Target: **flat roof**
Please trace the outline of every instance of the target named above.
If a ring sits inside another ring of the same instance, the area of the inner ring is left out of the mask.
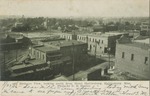
[[[43,46],[39,47],[34,47],[34,49],[41,51],[46,53],[49,52],[59,51],[59,49],[54,48],[50,47]]]
[[[34,73],[34,71],[33,70],[29,70],[29,71],[18,73],[12,73],[11,77],[14,77],[24,75]]]
[[[145,43],[146,44],[150,44],[150,38],[146,38],[146,39],[139,40],[135,40],[134,42]]]
[[[145,43],[133,42],[131,43],[124,43],[120,45],[130,46],[137,47],[139,48],[148,50],[150,47],[150,45]]]
[[[45,43],[50,43],[48,44],[61,47],[66,46],[72,46],[74,44],[75,45],[79,45],[86,44],[86,43],[74,40],[70,40],[68,41],[64,40],[62,41],[57,41],[47,42]]]
[[[44,64],[45,62],[41,60],[36,60],[38,59],[34,60],[30,60],[29,63],[30,64],[24,64],[16,65],[10,68],[13,70],[24,68],[28,67],[32,67],[32,66]]]
[[[100,32],[96,32],[92,33],[80,34],[79,35],[91,36],[98,37],[104,37],[115,36],[119,35],[128,34],[126,31],[126,33],[122,32],[104,32],[106,33]]]

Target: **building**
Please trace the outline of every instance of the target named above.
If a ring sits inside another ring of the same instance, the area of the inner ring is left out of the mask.
[[[110,48],[110,51],[109,51],[111,54],[115,54],[115,50],[116,42],[117,39],[121,37],[120,36],[124,34],[127,35],[128,35],[128,33],[124,33],[112,32],[104,33],[98,32],[94,32],[96,33],[86,34],[79,34],[77,37],[77,41],[81,41],[87,43],[88,43],[88,49],[90,53],[91,54],[95,54],[100,56],[101,55],[107,54],[108,53],[108,48]]]
[[[73,61],[74,59],[74,62],[77,66],[78,64],[80,65],[84,64],[85,61],[83,60],[86,60],[87,54],[87,47],[88,47],[87,43],[82,42],[74,40],[68,40],[70,41],[63,40],[61,40],[59,41],[42,42],[39,42],[39,44],[43,44],[44,46],[48,46],[54,48],[59,49],[62,55],[62,57],[70,57]]]
[[[31,50],[33,50],[32,53],[35,57],[36,58],[41,60],[45,60],[45,62],[49,62],[49,60],[52,66],[52,62],[53,63],[51,59],[49,58],[48,57],[54,57],[54,59],[59,60],[63,61],[62,62],[62,64],[58,64],[61,66],[57,67],[59,66],[56,67],[60,69],[58,70],[61,70],[61,74],[71,74],[73,73],[72,69],[73,67],[73,63],[76,68],[77,68],[80,66],[85,65],[85,61],[87,61],[87,43],[80,42],[75,40],[71,40],[67,41],[65,40],[62,40],[58,41],[44,41],[46,42],[39,41],[39,43],[37,44],[44,46],[43,48],[37,47],[36,49],[36,47]],[[56,51],[55,54],[51,54],[49,55],[49,51],[51,50],[52,52]],[[47,51],[48,53],[47,53],[43,51]],[[45,57],[46,55],[47,57]],[[79,69],[75,69],[77,70]]]
[[[42,78],[46,75],[50,75],[50,73],[51,75],[50,70],[46,63],[40,60],[30,60],[30,61],[23,63],[21,63],[17,65],[10,67],[9,70],[10,71],[9,78],[12,80],[40,80],[38,79],[42,80]]]
[[[23,23],[21,22],[15,22],[14,26],[17,27],[23,26]]]
[[[55,56],[53,53],[52,57],[54,55],[56,60],[60,59],[63,63],[64,64],[60,64],[60,70],[63,72],[60,74],[71,74],[74,72],[72,71],[73,65],[77,68],[80,66],[81,68],[81,66],[85,66],[87,59],[87,43],[80,42],[75,40],[71,40],[67,41],[65,40],[61,40],[59,41],[44,41],[46,42],[39,41],[38,44],[43,46],[47,47],[46,49],[42,49],[40,48],[40,53],[39,50],[38,52],[39,48],[34,48],[33,51],[35,50],[39,53],[35,54],[38,56],[35,58],[41,59],[46,56],[43,54],[45,53],[41,52],[45,50],[50,50],[55,49],[52,51],[57,50],[59,51],[59,54],[55,54]],[[57,56],[61,56],[61,58],[55,57]],[[43,57],[40,55],[38,54],[40,54],[44,55]],[[45,60],[47,62],[50,60],[47,60],[49,59]],[[34,52],[31,53],[34,54]],[[51,60],[50,61],[52,64]],[[48,55],[47,56],[48,58]]]
[[[33,46],[35,47],[31,48],[31,56],[34,58],[47,62],[50,60],[51,61],[55,60],[60,59],[61,55],[60,51],[59,50],[59,49],[54,48],[50,47],[40,46]]]
[[[0,41],[0,51],[5,51],[16,50],[22,48],[22,42],[16,42],[16,39],[11,37],[12,36],[6,35],[6,37],[1,38]]]
[[[140,25],[141,29],[140,32],[141,30],[140,34],[144,36],[149,36],[150,34],[150,27],[149,22],[142,22],[141,27]]]
[[[73,33],[74,34],[70,33],[59,33],[59,34],[61,38],[65,38],[67,40],[77,40],[77,35]]]
[[[82,32],[93,32],[94,31],[92,27],[84,26],[80,27],[79,26],[79,31]]]
[[[118,41],[118,43],[116,45],[116,53],[115,57],[116,57],[115,63],[115,67],[121,70],[121,71],[128,72],[140,78],[149,80],[150,78],[150,65],[149,61],[150,57],[150,47],[148,43],[145,42],[149,42],[144,40],[143,41],[146,43],[141,42],[139,41],[141,40],[139,40],[135,42],[130,42],[132,41],[128,38],[124,36],[122,36]]]
[[[48,64],[48,66],[52,69],[55,74],[58,74],[62,72],[61,67],[62,65],[63,67],[64,62],[69,62],[70,59],[68,60],[63,59],[62,56],[62,55],[59,49],[45,46],[35,46],[31,48],[31,54],[32,58],[36,58],[36,60],[40,60],[43,61]]]

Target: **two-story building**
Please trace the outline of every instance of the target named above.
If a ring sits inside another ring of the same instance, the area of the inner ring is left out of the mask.
[[[110,51],[109,51],[111,54],[115,54],[115,52],[116,40],[120,38],[120,36],[124,34],[128,35],[128,33],[124,33],[112,32],[105,33],[99,32],[94,32],[96,33],[86,34],[78,34],[77,39],[77,41],[81,41],[87,43],[88,43],[88,49],[90,53],[91,54],[95,54],[96,52],[96,55],[103,55],[108,53],[108,47],[109,49],[110,47]]]
[[[48,64],[48,66],[52,69],[54,74],[59,74],[59,73],[63,74],[64,73],[64,69],[63,67],[67,65],[65,64],[71,64],[71,58],[69,56],[63,57],[61,52],[59,48],[47,46],[41,45],[39,46],[35,46],[31,48],[31,54],[32,58],[37,58],[35,59],[43,61]]]
[[[150,34],[150,26],[149,22],[142,22],[140,28],[141,26],[140,34],[144,36],[149,36]]]
[[[88,47],[87,43],[82,42],[74,40],[68,40],[70,41],[63,40],[59,40],[61,41],[55,41],[43,42],[39,42],[39,44],[43,44],[44,46],[48,46],[54,48],[59,49],[62,55],[62,57],[70,57],[72,60],[72,64],[74,61],[74,64],[79,65],[84,65],[85,60],[86,62],[87,52],[87,47]]]
[[[59,33],[60,37],[65,39],[68,40],[77,40],[77,35],[73,33]]]
[[[150,45],[144,41],[145,42],[138,42],[141,40],[134,42],[130,40],[131,39],[125,37],[121,37],[118,41],[118,43],[116,45],[115,66],[117,68],[124,72],[129,72],[129,73],[134,75],[138,77],[138,78],[145,79],[149,80],[150,78],[150,62],[149,64],[150,56]]]

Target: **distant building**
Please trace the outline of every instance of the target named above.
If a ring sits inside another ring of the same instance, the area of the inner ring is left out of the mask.
[[[94,31],[92,27],[87,27],[81,26],[83,27],[79,27],[79,31],[82,32],[93,32]]]
[[[129,32],[129,37],[131,38],[135,38],[139,36],[140,35],[140,31],[138,30],[129,30],[126,32]]]
[[[150,34],[150,26],[149,22],[142,22],[141,26],[139,27],[141,27],[141,31],[140,34],[144,36],[149,36]]]
[[[22,43],[22,47],[28,48],[31,44],[32,46],[32,41],[27,37],[23,36],[22,38],[18,38],[16,39],[18,43],[19,42]]]
[[[104,31],[104,27],[101,25],[94,25],[93,27],[93,31],[96,32]]]
[[[139,40],[135,42],[130,42],[132,41],[128,38],[124,36],[122,36],[118,41],[118,43],[116,45],[116,53],[115,57],[116,59],[115,63],[115,67],[125,72],[129,72],[129,73],[134,75],[143,79],[145,79],[149,80],[150,78],[150,64],[149,62],[150,58],[149,53],[150,55],[150,46],[147,42],[146,44],[147,40],[144,44],[142,40],[140,43],[140,40]]]
[[[16,27],[20,27],[23,26],[23,23],[21,22],[17,22],[13,25]]]
[[[116,40],[120,38],[120,36],[122,36],[124,34],[128,35],[128,33],[122,33],[110,32],[106,33],[96,32],[95,33],[87,34],[79,34],[77,37],[77,41],[81,41],[87,43],[88,43],[88,49],[91,54],[95,54],[96,53],[98,55],[103,55],[108,53],[108,48],[110,48],[110,52],[111,54],[115,54],[115,52]]]
[[[0,39],[0,51],[4,51],[15,50],[21,48],[22,44],[23,43],[17,42],[16,43],[16,39],[11,37],[12,36],[6,35],[6,37]]]
[[[77,35],[76,34],[68,33],[59,33],[60,37],[65,39],[68,40],[77,40]]]

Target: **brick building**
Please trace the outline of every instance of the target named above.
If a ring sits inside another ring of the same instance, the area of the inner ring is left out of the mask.
[[[82,64],[86,58],[87,54],[87,47],[88,47],[87,43],[81,42],[75,40],[71,40],[67,41],[65,40],[61,40],[59,41],[55,41],[43,42],[39,42],[39,44],[43,44],[44,46],[48,46],[54,48],[59,49],[62,55],[62,57],[71,57],[72,59],[74,58],[74,62],[77,64]],[[74,57],[73,56],[74,54]]]
[[[115,52],[116,40],[120,38],[120,36],[122,36],[124,34],[128,35],[128,33],[122,33],[110,32],[106,33],[96,32],[95,33],[87,34],[81,34],[77,36],[77,41],[81,41],[87,43],[88,43],[88,49],[91,54],[95,54],[95,51],[97,55],[103,55],[108,53],[108,50],[107,52],[108,48],[112,49],[110,51],[111,54],[115,54]]]
[[[87,43],[80,42],[75,40],[68,40],[70,41],[62,40],[58,40],[56,41],[44,41],[46,42],[39,41],[38,44],[41,45],[51,48],[53,48],[59,50],[62,55],[62,59],[61,59],[63,62],[63,67],[62,65],[63,73],[68,73],[66,74],[70,73],[68,74],[72,73],[73,62],[76,67],[77,68],[82,67],[80,66],[85,66],[87,59]],[[77,70],[79,69],[75,69]]]
[[[128,72],[134,75],[143,79],[148,79],[149,81],[150,77],[150,65],[149,61],[150,57],[150,48],[149,44],[144,43],[137,41],[139,42],[131,42],[131,40],[129,38],[123,37],[119,39],[117,44],[116,45],[116,54],[115,67],[121,70],[121,71]]]

